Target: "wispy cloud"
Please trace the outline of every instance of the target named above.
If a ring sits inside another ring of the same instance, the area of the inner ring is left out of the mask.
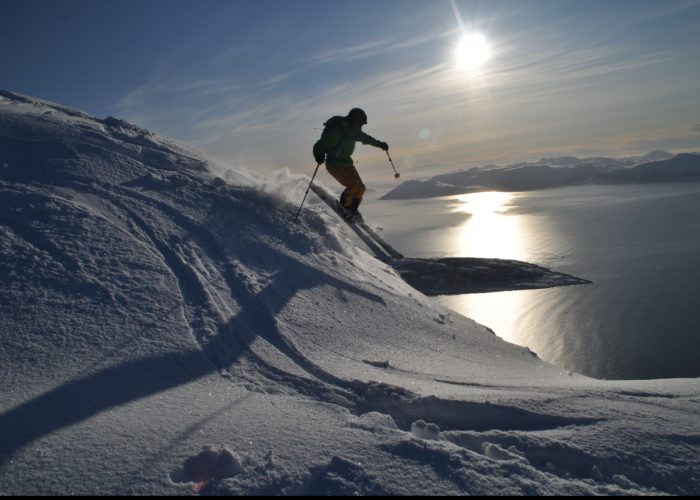
[[[402,50],[411,49],[449,37],[454,37],[454,31],[446,31],[442,30],[413,36],[389,36],[375,40],[367,41],[351,46],[329,48],[302,60],[302,64],[309,66],[334,63],[343,63],[364,58],[376,57],[385,54]]]
[[[392,41],[392,38],[385,38],[385,39],[366,42],[352,46],[346,47],[341,47],[325,50],[305,61],[308,66],[332,63],[333,62],[345,62],[350,60],[354,60],[376,55],[376,51],[383,48]]]

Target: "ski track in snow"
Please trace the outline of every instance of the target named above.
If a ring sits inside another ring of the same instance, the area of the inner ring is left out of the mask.
[[[443,428],[460,429],[503,429],[530,428],[543,429],[588,422],[588,419],[568,419],[536,414],[513,408],[464,402],[441,401],[436,398],[422,399],[408,392],[392,393],[388,401],[385,388],[349,382],[338,378],[327,372],[307,358],[289,342],[279,334],[273,320],[276,311],[270,311],[271,305],[262,300],[246,281],[243,272],[232,267],[214,236],[204,227],[182,217],[180,213],[161,203],[156,204],[166,217],[175,219],[174,226],[187,229],[186,239],[193,246],[188,248],[176,243],[174,251],[156,236],[145,220],[116,201],[106,191],[93,193],[111,202],[126,215],[127,219],[146,236],[148,246],[160,254],[164,263],[176,278],[183,298],[183,308],[191,326],[193,335],[202,348],[205,355],[220,370],[224,370],[244,353],[254,356],[254,363],[295,390],[308,385],[305,394],[327,401],[329,393],[338,392],[361,413],[380,411],[390,414],[404,428],[410,428],[410,422],[424,418],[437,423]],[[225,321],[211,297],[219,294],[210,287],[207,280],[198,269],[206,261],[211,269],[224,269],[222,278],[241,310],[236,320],[214,332],[205,327],[208,318],[219,324]],[[265,340],[309,374],[310,381],[295,377],[270,365],[253,352],[246,353],[252,337],[261,333],[247,331],[247,324],[264,325]],[[230,352],[231,344],[240,346],[241,352]],[[229,349],[227,360],[220,359],[225,349]],[[152,218],[162,222],[163,216]],[[200,261],[198,266],[194,256]]]
[[[30,282],[86,304],[85,296],[103,308],[125,312],[151,292],[131,277],[146,269],[152,278],[176,285],[153,318],[143,317],[144,325],[163,315],[173,326],[185,324],[191,343],[179,337],[179,347],[156,348],[167,340],[134,336],[136,357],[113,364],[109,355],[66,375],[62,383],[0,407],[0,426],[6,429],[0,449],[0,479],[14,468],[29,445],[108,412],[217,374],[233,387],[264,398],[273,395],[343,408],[348,414],[345,432],[361,433],[375,445],[344,457],[341,448],[323,462],[300,463],[296,469],[271,454],[209,446],[195,451],[169,474],[170,485],[195,484],[196,492],[208,494],[409,494],[417,490],[402,483],[401,473],[408,485],[425,484],[426,493],[535,494],[698,493],[698,478],[665,462],[660,468],[651,456],[645,457],[594,441],[597,432],[617,433],[616,421],[630,421],[634,437],[635,415],[687,415],[676,434],[667,431],[668,444],[648,445],[668,456],[668,446],[692,456],[700,447],[700,429],[687,422],[697,422],[697,389],[686,396],[642,389],[604,389],[590,380],[568,387],[561,381],[551,388],[448,377],[442,372],[376,356],[375,360],[311,338],[300,326],[284,320],[288,307],[320,287],[335,287],[339,306],[353,296],[389,313],[391,293],[400,293],[394,277],[375,263],[349,281],[341,272],[365,260],[354,251],[338,251],[343,232],[330,231],[323,208],[306,207],[301,226],[289,224],[290,205],[249,186],[213,183],[206,162],[139,128],[114,118],[98,121],[83,113],[2,91],[0,106],[17,106],[0,123],[0,242],[3,246],[2,276],[11,284],[27,275]],[[108,256],[89,238],[108,238],[118,242],[132,266],[119,267],[120,255]],[[463,392],[462,399],[424,393],[437,385]],[[177,443],[207,423],[198,419],[165,449],[175,453]],[[451,333],[469,322],[451,326],[442,312],[432,328],[449,327]],[[412,390],[382,379],[423,384],[429,389]],[[5,295],[19,305],[24,291],[12,287]],[[13,483],[6,493],[43,490]],[[116,354],[125,348],[115,339],[102,339]],[[233,402],[208,416],[212,421],[228,413]],[[341,367],[318,356],[330,351]],[[151,377],[156,367],[166,367],[163,378]],[[17,380],[5,367],[1,380]],[[59,484],[42,491],[67,492]],[[654,433],[643,427],[635,429],[647,437]],[[258,400],[245,395],[236,404]],[[363,452],[372,466],[358,462]]]

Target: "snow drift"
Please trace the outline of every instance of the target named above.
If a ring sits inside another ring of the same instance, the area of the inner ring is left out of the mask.
[[[320,205],[309,204],[298,225],[289,223],[309,178],[284,175],[274,182],[216,162],[195,150],[115,118],[100,119],[48,102],[4,91],[0,93],[0,339],[0,492],[13,495],[218,494],[699,494],[700,385],[696,379],[606,382],[560,371],[524,348],[505,343],[483,326],[446,310],[402,281],[395,270],[357,248],[344,227]]]

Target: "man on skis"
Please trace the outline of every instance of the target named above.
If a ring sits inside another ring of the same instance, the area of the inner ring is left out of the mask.
[[[351,157],[357,141],[380,148],[387,152],[389,147],[386,142],[380,141],[361,131],[363,125],[367,124],[367,115],[362,109],[354,108],[345,116],[334,116],[326,122],[321,137],[313,146],[313,154],[316,161],[319,165],[325,162],[327,170],[345,189],[342,193],[338,202],[338,210],[346,220],[353,221],[361,218],[358,209],[366,189],[353,162]]]

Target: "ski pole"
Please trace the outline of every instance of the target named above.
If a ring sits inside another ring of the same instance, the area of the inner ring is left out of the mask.
[[[389,154],[388,150],[385,150],[386,153],[388,157],[390,163],[395,173],[395,177],[397,180],[400,176],[401,175],[397,172],[393,162]]]
[[[302,207],[307,196],[314,179],[319,167],[322,163],[318,163],[312,177],[303,199],[299,208],[294,218],[293,222],[297,223],[296,222]]]

